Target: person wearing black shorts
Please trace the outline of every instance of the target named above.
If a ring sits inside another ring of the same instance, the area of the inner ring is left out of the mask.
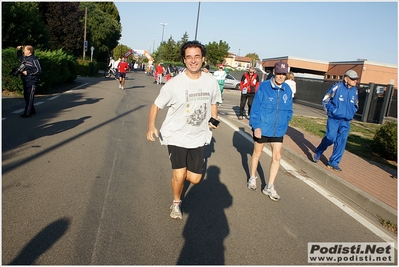
[[[173,196],[173,201],[170,207],[170,217],[177,219],[182,219],[181,205],[183,200],[181,200],[185,179],[193,184],[197,184],[201,181],[205,156],[205,146],[210,144],[212,137],[212,130],[218,128],[218,107],[217,103],[221,101],[221,95],[217,81],[214,77],[201,71],[206,55],[206,47],[197,41],[190,41],[183,44],[181,48],[181,57],[186,67],[184,71],[163,85],[149,112],[148,125],[147,140],[151,141],[155,141],[154,136],[159,138],[161,144],[167,146],[173,172],[171,184]],[[160,109],[168,107],[168,112],[159,132],[155,126],[156,119]]]
[[[247,184],[248,189],[252,190],[256,190],[256,172],[258,165],[265,143],[270,143],[272,154],[272,160],[270,165],[268,182],[262,191],[266,195],[274,201],[278,201],[280,197],[277,193],[274,187],[274,183],[280,166],[280,162],[282,154],[283,138],[288,128],[288,124],[291,119],[293,114],[292,105],[292,91],[288,84],[284,83],[286,75],[288,72],[288,64],[283,62],[277,62],[274,67],[273,71],[274,75],[272,78],[261,83],[255,96],[251,109],[250,126],[252,127],[254,143],[254,148],[250,163],[250,177]]]

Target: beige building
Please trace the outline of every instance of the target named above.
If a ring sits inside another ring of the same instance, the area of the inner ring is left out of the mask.
[[[240,70],[241,69],[246,70],[250,67],[252,66],[252,59],[249,57],[244,57],[236,56],[236,55],[232,53],[228,53],[230,54],[224,59],[223,64],[225,66],[229,66]]]
[[[352,69],[356,71],[360,77],[359,82],[362,83],[389,84],[393,84],[395,89],[397,89],[398,83],[398,77],[397,66],[388,64],[371,62],[361,59],[353,61],[329,62],[305,59],[288,56],[283,57],[262,59],[262,67],[266,70],[271,70],[276,62],[281,61],[288,63],[291,71],[299,75],[312,77],[318,77],[327,80],[341,80],[344,74],[347,70]]]

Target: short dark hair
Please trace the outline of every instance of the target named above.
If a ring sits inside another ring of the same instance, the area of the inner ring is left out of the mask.
[[[185,54],[185,52],[187,48],[191,48],[192,47],[196,48],[200,48],[202,55],[202,57],[206,57],[207,50],[206,50],[205,46],[200,43],[201,42],[194,40],[196,41],[188,41],[181,46],[181,51],[180,49],[181,55],[181,57],[184,64]]]

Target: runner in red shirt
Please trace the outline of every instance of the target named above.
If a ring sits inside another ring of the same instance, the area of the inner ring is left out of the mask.
[[[119,81],[120,83],[119,88],[124,89],[126,74],[126,72],[129,68],[128,63],[126,62],[124,57],[123,56],[117,67],[118,68],[119,76]]]

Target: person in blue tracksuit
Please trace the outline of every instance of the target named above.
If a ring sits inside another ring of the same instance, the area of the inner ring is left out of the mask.
[[[268,182],[262,191],[266,195],[274,201],[278,201],[280,197],[277,193],[274,187],[274,182],[279,169],[282,152],[283,137],[288,129],[288,124],[291,119],[293,114],[292,105],[292,91],[289,85],[284,83],[288,69],[288,64],[284,62],[277,62],[274,66],[273,72],[274,76],[270,79],[265,81],[260,84],[254,98],[251,109],[251,114],[249,123],[252,128],[254,143],[254,148],[250,164],[250,177],[247,184],[248,189],[252,190],[256,190],[256,172],[260,156],[261,156],[265,143],[270,143],[272,154],[272,159],[269,172],[269,178]]]
[[[343,81],[337,83],[330,87],[323,99],[322,102],[324,108],[327,113],[328,117],[326,128],[326,133],[321,142],[317,148],[313,157],[313,162],[318,162],[321,156],[328,146],[334,144],[333,152],[328,162],[327,167],[336,171],[342,171],[339,165],[344,152],[350,128],[350,122],[358,109],[358,91],[356,85],[359,78],[357,73],[353,70],[349,70],[345,73]]]

